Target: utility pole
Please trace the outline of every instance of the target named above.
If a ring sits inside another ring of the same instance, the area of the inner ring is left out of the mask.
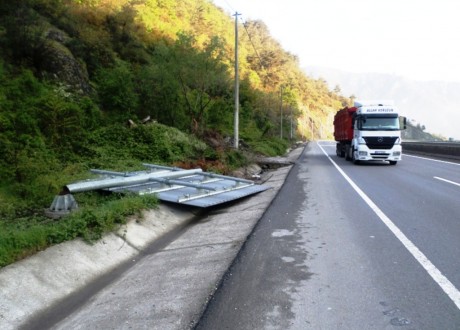
[[[283,139],[283,87],[281,84],[280,91],[280,138]]]
[[[238,150],[239,144],[239,80],[238,48],[238,15],[242,15],[237,12],[232,16],[235,16],[235,98],[234,121],[234,148]]]
[[[311,139],[313,142],[313,121],[311,117],[310,118],[311,133]]]

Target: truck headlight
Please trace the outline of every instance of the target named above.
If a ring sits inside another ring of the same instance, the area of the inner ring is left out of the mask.
[[[359,137],[358,139],[358,143],[360,144],[364,144],[365,146],[366,142],[363,137]]]
[[[395,151],[394,153],[393,151],[393,156],[401,156],[401,152],[399,151]]]
[[[365,151],[360,151],[358,152],[359,156],[367,156],[367,152]]]
[[[401,144],[401,138],[398,137],[395,142],[394,144],[397,145]]]

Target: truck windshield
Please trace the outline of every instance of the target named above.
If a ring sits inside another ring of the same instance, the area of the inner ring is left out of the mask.
[[[363,130],[399,130],[400,128],[399,123],[399,119],[396,117],[372,117],[368,116],[366,117],[362,117],[360,121],[361,125],[360,129]]]

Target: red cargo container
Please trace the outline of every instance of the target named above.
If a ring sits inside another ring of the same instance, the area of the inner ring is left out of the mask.
[[[341,142],[349,142],[353,139],[353,135],[352,118],[357,109],[356,107],[345,107],[337,112],[334,118],[334,137],[336,141]]]

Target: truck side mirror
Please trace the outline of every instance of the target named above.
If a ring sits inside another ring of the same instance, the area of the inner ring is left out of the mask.
[[[400,124],[400,128],[401,130],[405,130],[407,127],[407,122],[406,117],[402,116],[400,117],[399,118]]]

